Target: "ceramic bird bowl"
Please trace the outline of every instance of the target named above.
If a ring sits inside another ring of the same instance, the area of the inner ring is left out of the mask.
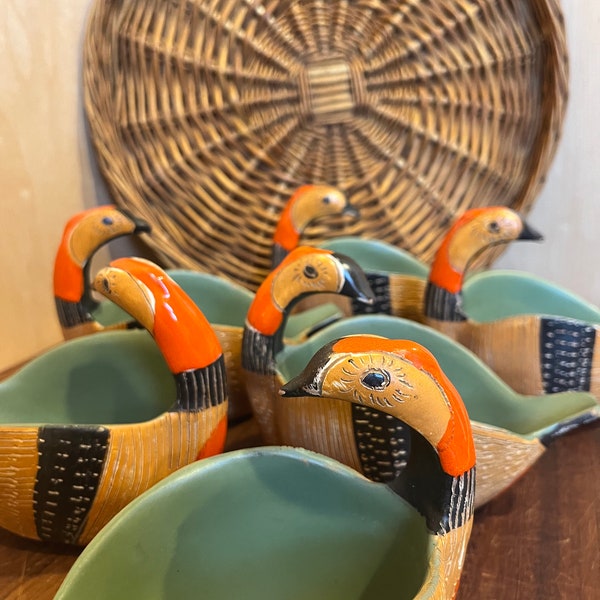
[[[335,346],[335,360],[378,358],[383,355],[404,374],[401,382],[392,373],[391,386],[410,382],[418,393],[429,389],[426,399],[397,406],[389,412],[405,417],[416,443],[407,469],[390,485],[370,481],[354,471],[327,457],[300,449],[273,447],[232,452],[189,466],[165,479],[122,511],[81,554],[59,591],[55,599],[202,598],[206,600],[284,598],[291,600],[379,600],[405,598],[453,598],[456,592],[472,524],[474,450],[468,420],[460,399],[429,353],[411,343],[367,338]],[[315,367],[334,383],[340,375],[323,362],[319,353],[301,374],[307,380],[315,377]],[[342,403],[352,400],[336,394],[336,385],[324,383],[313,393],[327,395]],[[293,397],[303,381],[297,380],[286,383],[283,394]],[[361,388],[360,377],[350,384]]]
[[[518,215],[506,207],[490,207],[469,210],[453,225],[436,254],[428,280],[424,304],[425,322],[472,350],[506,382],[514,389],[525,394],[550,394],[568,391],[590,391],[600,398],[600,379],[597,375],[600,364],[600,353],[594,352],[600,326],[596,320],[590,321],[561,316],[573,306],[577,314],[597,316],[578,299],[552,289],[549,285],[534,279],[512,278],[513,287],[491,300],[491,294],[498,289],[498,280],[504,278],[501,273],[472,284],[472,290],[479,291],[479,302],[489,301],[487,307],[477,309],[486,319],[479,321],[466,311],[463,289],[466,274],[473,259],[492,246],[506,243],[515,239],[539,239],[540,235],[530,230]],[[507,293],[511,293],[502,317],[494,315],[493,309],[502,310],[502,300]],[[518,303],[524,303],[524,296],[529,296],[523,312],[516,312]],[[489,295],[483,293],[482,289],[490,285]],[[517,281],[521,287],[520,291],[514,289]],[[560,306],[559,313],[552,311]],[[470,305],[478,302],[474,299]]]
[[[54,600],[157,598],[220,600],[228,598],[306,600],[397,599],[414,597],[427,573],[429,540],[421,518],[384,486],[372,483],[335,461],[308,451],[270,447],[229,453],[180,470],[123,510],[91,543],[74,564]]]
[[[274,387],[275,357],[285,344],[284,332],[292,310],[300,302],[313,296],[331,295],[348,297],[366,304],[371,303],[373,294],[362,270],[352,259],[329,250],[300,245],[287,255],[263,282],[257,291],[247,314],[242,339],[242,365],[244,380],[248,397],[265,443],[270,444],[276,443],[272,425],[272,413],[273,397],[277,393]]]
[[[472,353],[443,334],[416,322],[385,315],[354,316],[338,322],[323,330],[301,345],[285,347],[276,357],[277,374],[271,390],[266,386],[263,393],[272,397],[272,428],[277,443],[304,447],[333,457],[373,478],[384,481],[403,466],[403,460],[410,448],[402,429],[392,430],[376,411],[359,410],[323,400],[316,403],[314,398],[277,399],[274,390],[299,373],[310,358],[321,346],[338,337],[363,334],[410,339],[423,345],[431,351],[460,394],[470,416],[477,453],[477,482],[476,505],[480,506],[501,492],[526,471],[543,453],[548,443],[563,433],[600,417],[600,408],[594,396],[588,393],[578,392],[539,396],[522,396],[509,387]],[[378,445],[378,440],[387,436],[394,437],[395,451],[387,454]]]
[[[217,338],[195,304],[156,265],[136,259],[120,259],[100,272],[95,282],[97,291],[114,299],[149,331],[116,331],[74,339],[52,349],[0,383],[0,526],[20,535],[43,540],[84,545],[128,502],[176,469],[202,457],[222,451],[227,427],[227,396],[222,354]]]

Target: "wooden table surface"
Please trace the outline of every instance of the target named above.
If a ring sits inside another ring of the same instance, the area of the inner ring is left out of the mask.
[[[600,426],[597,422],[555,441],[532,469],[503,494],[476,512],[475,522],[467,555],[458,600],[596,600],[600,599]],[[0,529],[0,598],[14,600],[44,600],[52,598],[79,553],[75,550],[21,539]],[[260,444],[255,427],[251,423],[235,429],[227,444],[230,448]]]

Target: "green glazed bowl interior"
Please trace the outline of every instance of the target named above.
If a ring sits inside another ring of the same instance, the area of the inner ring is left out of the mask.
[[[250,291],[226,279],[209,274],[186,270],[169,270],[168,274],[174,279],[201,310],[209,322],[215,324],[243,328],[247,313],[254,296]],[[292,340],[300,337],[315,326],[330,319],[342,317],[342,312],[332,303],[326,303],[290,317],[286,325],[285,336]],[[105,301],[94,311],[94,317],[104,326],[131,320],[130,316],[113,303]]]
[[[129,505],[104,528],[77,559],[54,600],[107,600],[155,599],[250,600],[378,600],[414,598],[425,577],[431,544],[421,516],[385,486],[370,482],[352,470],[328,458],[303,450],[273,447],[232,452],[192,464],[163,480]]]
[[[467,279],[463,288],[463,308],[470,318],[479,322],[489,322],[512,316],[529,314],[550,315],[572,318],[595,324],[600,324],[600,309],[572,293],[549,282],[526,273],[502,270],[491,270],[475,274]]]
[[[367,272],[383,272],[393,274],[410,275],[427,279],[430,268],[407,252],[389,244],[375,240],[352,237],[340,237],[328,241],[322,246],[329,249],[351,257]]]
[[[168,410],[175,400],[176,392],[174,379],[154,341],[145,330],[110,332],[79,338],[59,345],[30,362],[12,376],[0,383],[0,425],[17,424],[111,424],[140,422],[149,420]]]
[[[317,350],[330,341],[347,335],[362,334],[378,335],[392,339],[408,339],[420,343],[431,351],[460,394],[472,420],[500,427],[525,436],[539,436],[556,423],[577,413],[596,406],[596,400],[592,395],[581,392],[568,392],[540,397],[519,395],[496,375],[474,354],[448,337],[428,327],[409,320],[381,315],[371,315],[350,318],[337,322],[311,337],[301,345],[287,347],[277,355],[277,366],[280,378],[284,382],[299,374]]]

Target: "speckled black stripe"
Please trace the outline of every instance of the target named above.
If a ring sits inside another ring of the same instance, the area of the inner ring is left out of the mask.
[[[224,358],[222,354],[215,362],[204,368],[182,372],[176,375],[177,397],[177,402],[171,410],[189,412],[200,411],[215,406],[224,402],[227,396],[227,385]]]
[[[93,319],[89,312],[83,305],[81,302],[70,302],[57,297],[55,297],[55,301],[58,318],[62,327],[72,327],[81,324],[93,321]]]
[[[374,294],[374,299],[373,304],[366,304],[363,302],[359,302],[355,299],[351,299],[353,314],[391,314],[391,307],[389,277],[387,275],[378,273],[365,273],[368,282]]]
[[[569,319],[549,318],[542,318],[540,330],[540,357],[542,380],[545,393],[557,393],[570,390],[579,391],[590,391],[591,370],[595,341],[595,328],[583,322]]]
[[[390,415],[363,405],[352,404],[352,414],[355,440],[363,473],[371,480],[379,482],[388,482],[398,477],[406,465],[408,455],[410,451],[410,432],[403,422]]]
[[[462,298],[461,294],[454,294],[430,282],[427,283],[424,302],[424,311],[426,316],[444,321],[463,321],[467,318],[462,309]]]
[[[38,439],[38,470],[34,490],[34,517],[38,536],[43,540],[67,543],[76,543],[82,531],[96,495],[103,468],[109,440],[109,430],[101,427],[74,427],[47,426],[39,428]]]

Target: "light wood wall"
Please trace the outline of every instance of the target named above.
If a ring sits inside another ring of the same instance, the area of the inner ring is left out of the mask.
[[[53,256],[64,223],[75,211],[108,200],[90,150],[83,115],[80,78],[82,37],[90,0],[2,0],[0,7],[0,224],[0,280],[2,287],[0,318],[0,369],[8,367],[60,341],[51,289]],[[596,303],[600,303],[600,277],[596,276],[595,258],[599,249],[600,203],[596,197],[600,186],[600,143],[597,108],[600,91],[600,71],[597,66],[600,49],[600,3],[595,0],[563,0],[571,62],[571,96],[562,143],[545,187],[530,217],[530,222],[545,233],[546,243],[514,245],[499,261],[498,266],[525,269],[560,283]]]

